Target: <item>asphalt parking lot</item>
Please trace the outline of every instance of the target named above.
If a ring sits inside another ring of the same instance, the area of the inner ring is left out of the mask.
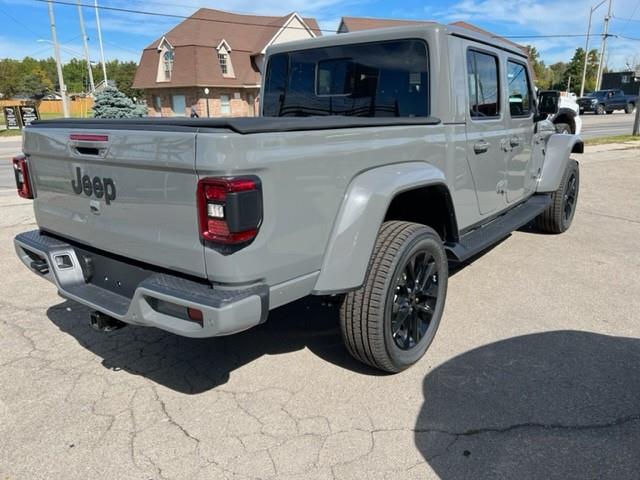
[[[184,339],[158,330],[130,327],[105,335],[89,328],[87,309],[58,297],[53,286],[25,270],[13,253],[12,237],[35,226],[30,203],[7,194],[0,197],[0,479],[247,479],[252,478],[311,479],[620,479],[637,478],[640,467],[640,253],[640,149],[591,149],[581,160],[581,192],[573,228],[563,236],[541,235],[524,228],[454,274],[450,281],[446,311],[437,337],[423,361],[401,375],[382,375],[351,360],[340,339],[335,306],[311,299],[278,309],[265,325],[232,337],[202,340]]]

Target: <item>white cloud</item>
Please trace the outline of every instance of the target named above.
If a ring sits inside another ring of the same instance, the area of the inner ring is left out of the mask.
[[[425,8],[422,16],[430,17],[446,22],[461,20],[470,22],[501,35],[545,35],[586,34],[589,11],[595,0],[575,0],[571,2],[565,2],[554,0],[513,0],[509,2],[502,0],[462,0],[443,9],[430,6]],[[584,48],[586,37],[573,37],[571,38],[513,38],[515,42],[535,45],[544,61],[549,64],[559,61],[569,61],[577,47]],[[610,68],[623,68],[625,59],[640,50],[640,42],[618,38],[610,38],[608,42],[608,53],[606,59]],[[603,28],[603,19],[606,12],[606,3],[594,13],[589,49],[600,47],[601,39],[599,35]],[[614,3],[613,16],[624,17],[629,16],[634,10],[637,0],[618,0]],[[614,18],[610,23],[610,34],[616,34],[624,30],[630,36],[632,22],[625,27],[625,22]]]

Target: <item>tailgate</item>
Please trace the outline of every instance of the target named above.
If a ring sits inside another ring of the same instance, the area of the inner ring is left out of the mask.
[[[198,232],[196,198],[197,176],[195,170],[195,132],[189,131],[176,132],[168,131],[121,130],[62,128],[48,128],[44,127],[27,128],[25,133],[24,152],[29,158],[30,173],[35,189],[34,210],[40,228],[100,249],[157,266],[205,277],[204,255]]]

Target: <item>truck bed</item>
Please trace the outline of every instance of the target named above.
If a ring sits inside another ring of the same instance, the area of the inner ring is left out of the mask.
[[[434,117],[419,117],[409,118],[387,117],[353,117],[332,115],[330,116],[298,117],[255,117],[233,118],[186,118],[182,117],[160,118],[112,119],[73,119],[39,120],[33,122],[31,128],[55,128],[88,129],[177,131],[218,130],[227,130],[240,134],[252,134],[278,132],[356,128],[393,126],[437,125],[441,121]]]

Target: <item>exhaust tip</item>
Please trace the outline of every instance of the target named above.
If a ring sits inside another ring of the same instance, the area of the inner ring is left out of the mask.
[[[128,324],[102,313],[103,312],[93,311],[90,315],[90,324],[92,328],[98,331],[103,332],[111,332],[122,328]]]

